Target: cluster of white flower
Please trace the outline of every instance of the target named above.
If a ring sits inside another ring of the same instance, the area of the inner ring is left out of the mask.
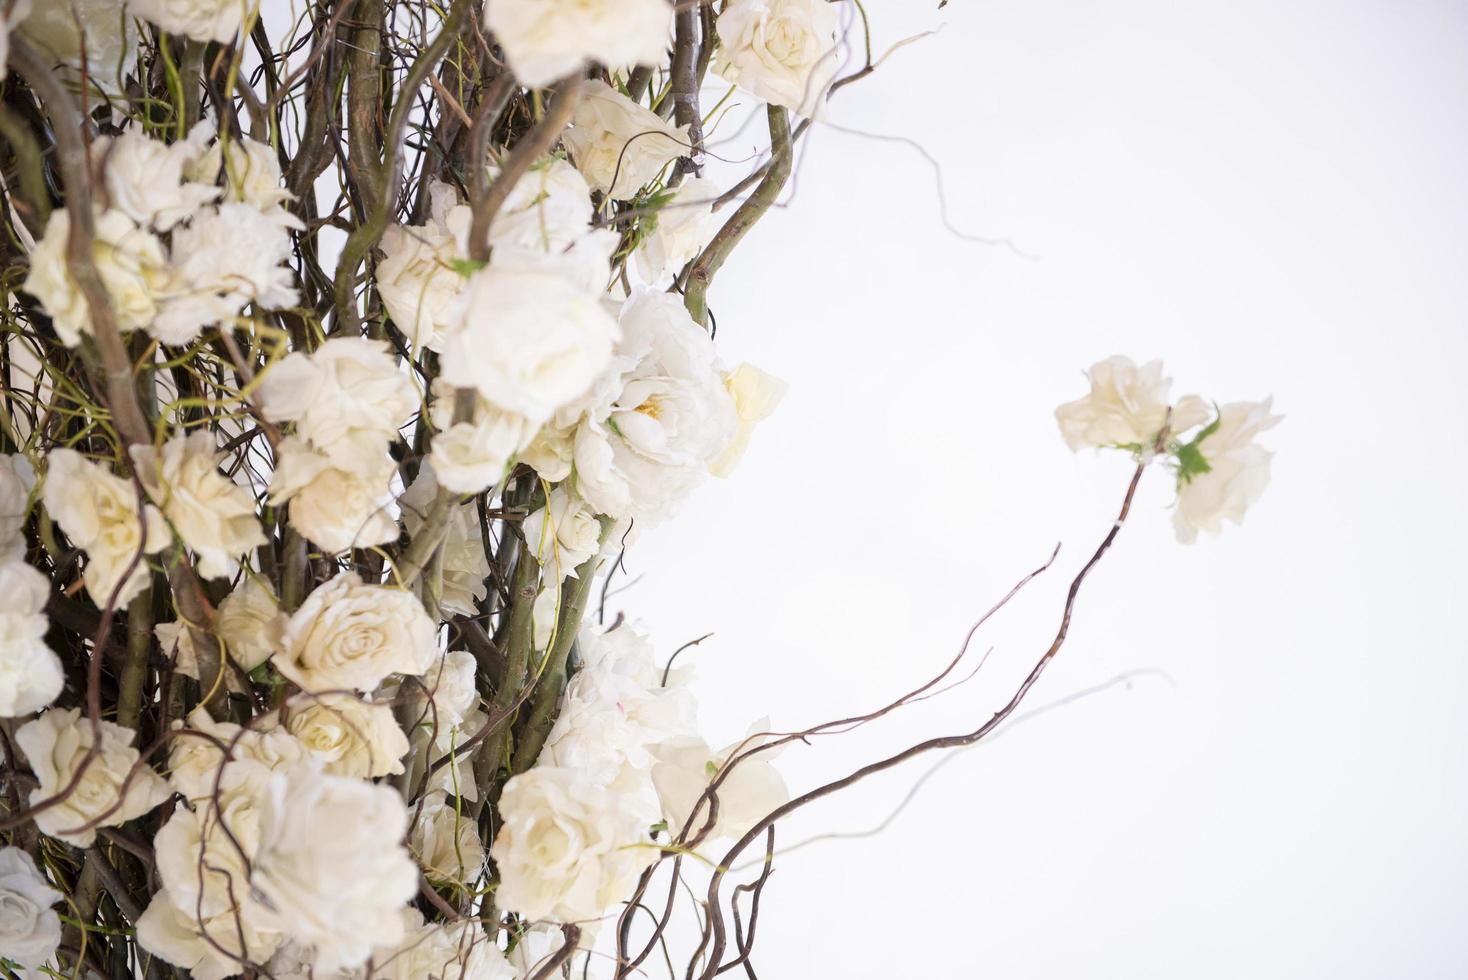
[[[1171,380],[1163,377],[1160,360],[1140,366],[1122,355],[1095,364],[1088,373],[1091,389],[1086,396],[1058,407],[1056,415],[1063,437],[1072,450],[1087,448],[1113,448],[1127,451],[1144,463],[1160,457],[1176,470],[1177,490],[1174,525],[1179,541],[1193,543],[1201,530],[1218,534],[1225,519],[1241,524],[1245,511],[1258,499],[1269,481],[1272,453],[1257,444],[1256,437],[1282,420],[1271,412],[1271,401],[1230,403],[1216,409],[1198,395],[1187,395],[1172,404],[1169,397]]]

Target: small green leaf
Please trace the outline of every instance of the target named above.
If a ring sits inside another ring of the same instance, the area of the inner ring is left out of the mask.
[[[449,262],[454,271],[464,278],[467,278],[483,268],[488,264],[485,261],[460,258],[454,258]]]
[[[1178,483],[1179,487],[1189,483],[1198,476],[1211,471],[1211,466],[1202,453],[1200,446],[1204,439],[1215,433],[1221,425],[1221,413],[1212,422],[1203,429],[1188,443],[1175,446],[1173,451],[1178,463]]]
[[[706,773],[711,780],[719,775],[720,767],[715,761],[711,760],[706,763]]]

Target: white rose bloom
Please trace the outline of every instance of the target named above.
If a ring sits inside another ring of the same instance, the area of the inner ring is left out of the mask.
[[[23,534],[28,510],[29,497],[35,483],[34,471],[26,457],[18,454],[0,456],[0,561],[22,560],[25,554],[26,544]]]
[[[187,139],[171,144],[150,137],[140,129],[133,128],[116,137],[97,137],[91,145],[91,157],[94,166],[102,172],[109,206],[124,213],[140,226],[150,226],[165,233],[200,207],[218,198],[220,190],[209,183],[185,182],[184,173],[187,166],[204,152],[212,127],[202,122],[191,130]]]
[[[16,561],[0,564],[0,717],[11,718],[31,714],[51,704],[60,694],[64,685],[64,673],[59,659],[44,640],[49,625],[44,609],[50,594],[50,582],[40,571]]]
[[[484,852],[478,834],[477,824],[469,814],[449,801],[441,790],[426,794],[410,836],[410,846],[429,879],[441,883],[465,883],[475,881],[482,871]]]
[[[446,614],[468,616],[479,615],[478,602],[486,596],[490,567],[484,544],[477,507],[472,501],[455,507],[450,513],[443,542],[440,548],[442,555],[442,592],[439,605]],[[410,536],[416,536],[438,491],[438,485],[431,460],[422,466],[414,483],[399,499],[404,526]]]
[[[577,167],[591,186],[618,200],[631,199],[639,189],[656,178],[668,164],[689,151],[690,143],[686,127],[675,127],[650,110],[634,102],[601,81],[590,81],[584,84],[583,96],[572,115],[572,126],[562,137]]]
[[[593,62],[615,69],[637,64],[652,65],[662,62],[670,45],[672,6],[665,0],[505,0],[490,0],[485,9],[486,26],[495,34],[517,79],[528,87],[541,88]]]
[[[351,461],[365,454],[368,448],[380,453],[384,443],[398,439],[399,430],[420,406],[411,378],[393,361],[386,342],[359,337],[330,338],[311,354],[296,351],[264,373],[257,393],[266,417],[273,422],[295,421],[297,435],[315,445],[322,452]]]
[[[741,754],[759,745],[764,740],[756,735],[715,752],[700,737],[684,736],[671,739],[656,747],[652,775],[671,834],[678,837],[693,815],[690,838],[701,831],[709,816],[709,808],[703,795],[712,781],[712,773],[720,770],[736,752]],[[774,810],[790,800],[788,788],[770,760],[773,753],[767,751],[739,761],[716,790],[719,805],[717,822],[706,840],[739,837]]]
[[[213,184],[223,175],[224,181],[224,200],[244,203],[289,226],[296,226],[300,222],[279,208],[293,199],[289,191],[282,187],[282,176],[277,155],[270,145],[249,139],[230,136],[215,142],[185,169],[185,176],[192,180]]]
[[[1174,524],[1178,540],[1192,544],[1200,530],[1219,534],[1224,520],[1242,523],[1245,512],[1262,494],[1269,481],[1272,453],[1254,442],[1260,433],[1278,424],[1283,417],[1271,413],[1272,398],[1261,402],[1230,403],[1221,408],[1216,430],[1203,436],[1197,446],[1210,469],[1180,482]]]
[[[572,473],[574,460],[575,418],[567,425],[549,424],[541,428],[532,441],[520,452],[519,461],[531,466],[544,480],[555,483],[567,479]]]
[[[197,430],[187,435],[178,435],[164,444],[160,452],[152,446],[135,446],[130,450],[138,477],[186,545],[197,554],[196,570],[205,578],[232,577],[239,569],[238,559],[267,541],[256,514],[255,502],[248,491],[222,474],[218,468],[226,457],[219,449],[216,434],[208,430]]]
[[[397,472],[394,462],[380,447],[354,459],[339,453],[327,453],[299,439],[291,437],[281,440],[269,486],[271,505],[288,501],[290,525],[329,554],[396,541],[400,533],[397,521],[399,514],[392,487]]]
[[[720,44],[716,50],[717,70],[722,76],[768,103],[785,107],[803,116],[816,114],[837,71],[839,62],[836,37],[840,19],[836,6],[826,0],[731,0],[717,18],[716,28]]]
[[[1207,405],[1194,396],[1185,397],[1174,410],[1169,422],[1169,391],[1171,379],[1162,377],[1162,362],[1153,361],[1139,367],[1129,358],[1118,355],[1097,363],[1088,372],[1092,391],[1084,397],[1060,406],[1055,413],[1064,439],[1072,451],[1090,447],[1139,446],[1147,453],[1165,423],[1172,432],[1181,432],[1207,419]]]
[[[155,506],[142,502],[134,485],[68,449],[52,449],[47,455],[47,477],[43,492],[43,505],[76,546],[87,552],[89,561],[83,575],[88,592],[99,607],[113,601],[112,592],[121,585],[114,605],[123,607],[146,586],[150,574],[146,560],[136,560],[140,554],[155,554],[169,544],[170,536],[165,522]],[[132,573],[123,581],[123,576],[134,563]]]
[[[502,824],[490,851],[502,878],[495,901],[502,908],[528,919],[584,920],[596,918],[629,894],[642,870],[654,861],[658,852],[650,840],[644,811],[635,802],[602,788],[574,770],[540,765],[506,782],[500,801]]]
[[[493,405],[535,423],[543,422],[563,405],[583,395],[604,368],[618,334],[616,322],[601,305],[596,295],[553,271],[503,268],[491,265],[472,274],[448,319],[453,329],[443,347],[440,378],[456,388],[472,388]]]
[[[266,966],[265,974],[276,980],[366,980],[366,970],[359,968],[354,969],[318,970],[314,967],[315,954],[312,950],[292,941],[285,941]]]
[[[291,306],[298,302],[292,271],[284,264],[294,254],[287,226],[247,204],[228,202],[215,209],[203,209],[173,234],[171,277],[168,296],[149,332],[163,343],[182,344],[194,339],[203,327],[228,322],[250,302],[268,310]]]
[[[306,748],[290,733],[279,729],[264,731],[243,728],[237,724],[213,720],[204,708],[198,706],[186,719],[174,722],[169,744],[169,778],[171,786],[192,803],[212,797],[221,764],[227,769],[240,765],[257,764],[274,771],[308,758]]]
[[[557,583],[569,576],[574,578],[578,566],[601,551],[601,526],[593,509],[573,491],[559,485],[551,491],[547,504],[528,516],[522,524],[522,532],[530,548],[534,551],[548,582]]]
[[[294,613],[285,627],[282,650],[274,662],[281,673],[308,692],[352,689],[371,692],[390,674],[424,675],[438,660],[436,627],[415,595],[400,589],[364,583],[355,573],[343,572],[312,592]]]
[[[215,622],[215,630],[230,657],[248,673],[267,660],[280,647],[285,618],[271,589],[261,578],[247,573],[243,581],[219,605]]]
[[[214,41],[226,45],[236,40],[245,18],[257,10],[260,0],[127,0],[129,11],[135,16],[152,22],[168,34],[184,36],[200,42]]]
[[[480,699],[476,684],[477,662],[472,654],[465,650],[448,651],[438,663],[429,669],[421,678],[422,688],[415,684],[409,686],[410,695],[422,700],[424,687],[431,696],[433,711],[425,717],[424,724],[433,724],[435,720],[440,727],[459,725],[478,705]]]
[[[461,227],[467,232],[466,208],[458,204],[457,192],[449,185],[435,182],[430,189],[430,220],[423,225],[410,226],[396,225],[387,228],[379,247],[385,255],[376,267],[376,282],[380,297],[391,319],[413,345],[438,349],[444,338],[446,316],[465,280],[459,262],[467,257],[458,232]]]
[[[117,0],[69,0],[65,2],[42,0],[18,26],[17,32],[40,51],[47,60],[64,68],[63,77],[74,89],[79,85],[84,46],[90,99],[95,99],[98,93],[114,97],[123,95],[126,77],[135,74],[139,32],[133,17],[126,14]]]
[[[169,271],[162,243],[152,232],[138,227],[126,214],[113,209],[97,214],[93,255],[101,279],[109,294],[120,331],[151,327],[159,309],[159,302],[168,289]],[[67,347],[77,347],[83,334],[91,334],[91,315],[83,295],[69,274],[66,255],[70,219],[65,208],[53,209],[43,236],[30,256],[30,270],[21,288],[36,297],[50,317],[59,338]]]
[[[29,969],[38,968],[52,957],[60,943],[61,931],[59,915],[50,907],[64,900],[65,896],[52,887],[40,872],[31,856],[19,847],[0,847],[0,956]]]
[[[566,160],[556,157],[546,157],[514,185],[490,226],[489,243],[495,249],[510,247],[548,254],[562,253],[588,234],[593,214],[590,189],[582,175]]]
[[[371,955],[373,945],[396,945],[404,933],[400,910],[418,891],[419,869],[402,843],[410,818],[398,793],[390,787],[321,773],[312,766],[301,765],[273,775],[265,815],[261,847],[255,857],[251,882],[263,903],[273,910],[288,938],[315,948],[317,970],[359,966]]]
[[[734,401],[738,423],[733,439],[709,467],[712,474],[721,478],[727,478],[745,453],[755,425],[769,417],[776,409],[788,390],[787,383],[748,363],[741,363],[734,371],[725,376],[724,383]]]
[[[201,917],[195,909],[182,907],[165,889],[156,893],[136,923],[137,939],[142,948],[169,963],[186,970],[193,980],[219,980],[244,972],[238,957],[267,956],[272,943],[279,942],[278,934],[260,931],[247,921],[245,916],[229,911]],[[245,936],[244,951],[240,947],[240,932]]]
[[[426,924],[421,914],[413,909],[405,909],[401,915],[405,932],[400,942],[394,947],[378,947],[372,954],[372,977],[384,980],[514,980],[517,975],[492,940],[477,923],[468,919],[446,924]]]
[[[693,177],[683,181],[668,200],[660,206],[651,224],[652,228],[642,239],[635,253],[638,272],[648,285],[666,286],[686,264],[697,256],[721,226],[723,219],[711,208],[723,190],[708,178]]]
[[[9,34],[14,29],[31,13],[32,5],[32,0],[10,0],[4,16],[0,16],[0,80],[6,76],[8,67],[9,42]]]
[[[197,650],[193,642],[193,636],[186,624],[180,621],[155,624],[154,634],[164,655],[172,660],[175,669],[178,673],[196,680],[201,680]],[[233,668],[226,666],[224,682],[230,691],[236,693],[245,693],[247,689],[246,683]],[[247,675],[250,670],[239,664]]]
[[[348,694],[331,693],[319,695],[298,695],[288,700],[280,716],[283,727],[294,735],[321,764],[326,772],[351,778],[368,779],[404,772],[403,758],[409,750],[409,741],[396,721],[391,705],[366,702]]]
[[[647,527],[667,517],[681,500],[707,476],[710,467],[734,437],[738,424],[734,400],[724,386],[717,356],[708,334],[691,319],[677,295],[638,289],[623,309],[621,320],[623,338],[614,357],[615,393],[611,399],[591,406],[575,437],[576,490],[600,513],[616,517],[631,516]]]
[[[146,765],[138,765],[140,754],[132,745],[135,731],[101,720],[99,749],[64,800],[37,813],[34,819],[41,831],[84,848],[93,844],[97,827],[118,826],[156,807],[172,794],[167,783]],[[82,719],[80,710],[51,708],[15,732],[15,740],[30,763],[40,785],[28,796],[31,806],[56,795],[71,784],[94,742],[92,722]]]
[[[454,726],[440,720],[436,730],[428,731],[435,721],[432,717],[425,718],[414,737],[425,741],[431,733],[430,771],[436,769],[430,777],[428,788],[473,801],[478,800],[478,791],[472,772],[473,761],[481,743],[477,743],[467,749],[462,748],[480,732],[488,720],[487,713],[476,707],[465,714],[463,721]],[[439,762],[449,759],[439,768]]]

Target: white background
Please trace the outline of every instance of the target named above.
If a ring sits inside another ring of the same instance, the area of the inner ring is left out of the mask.
[[[1003,700],[1053,634],[1066,582],[1107,528],[1129,475],[1125,460],[1065,450],[1050,412],[1084,391],[1083,368],[1112,353],[1165,360],[1177,390],[1223,401],[1273,396],[1286,421],[1265,439],[1277,451],[1273,483],[1244,526],[1187,548],[1172,540],[1165,475],[1145,481],[1133,520],[1083,593],[1070,642],[1032,697],[1036,707],[1134,669],[1160,670],[1047,714],[949,762],[880,836],[822,843],[782,858],[768,890],[756,966],[770,978],[1439,978],[1468,976],[1465,643],[1454,619],[1464,593],[1465,314],[1468,310],[1468,7],[1450,2],[1098,2],[869,0],[878,46],[944,25],[832,102],[835,123],[915,139],[941,163],[952,222],[970,233],[1010,238],[1031,258],[954,238],[941,224],[933,171],[910,146],[822,130],[810,144],[789,209],[767,218],[719,276],[712,297],[726,359],[755,361],[793,385],[732,480],[701,489],[674,523],[647,535],[628,560],[639,586],[615,600],[654,629],[665,651],[712,629],[698,656],[707,722],[730,741],[763,712],[785,729],[880,705],[946,663],[971,621],[1062,540],[1061,561],[977,640],[993,657],[970,685],[865,732],[786,752],[781,766],[797,791],[923,736],[972,728]],[[926,761],[873,781],[783,831],[785,844],[821,830],[859,831],[880,823],[927,768]],[[754,127],[723,149],[737,157],[756,148]]]

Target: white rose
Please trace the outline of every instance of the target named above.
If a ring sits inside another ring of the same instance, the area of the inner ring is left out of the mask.
[[[514,980],[516,973],[492,940],[478,923],[467,919],[445,924],[426,924],[421,914],[413,909],[404,909],[402,916],[405,933],[397,946],[380,946],[372,952],[372,977],[384,980]]]
[[[534,551],[548,582],[557,583],[569,576],[574,577],[578,566],[601,551],[601,527],[595,511],[574,492],[560,486],[551,491],[547,504],[528,516],[522,524],[522,532],[530,548]]]
[[[1178,539],[1185,543],[1194,542],[1200,529],[1219,534],[1224,519],[1241,524],[1246,510],[1261,496],[1269,481],[1272,453],[1254,442],[1260,433],[1278,424],[1283,418],[1271,413],[1272,398],[1261,402],[1232,403],[1222,406],[1215,431],[1201,433],[1197,447],[1208,467],[1207,471],[1180,478],[1174,524]]]
[[[265,662],[280,646],[285,620],[275,596],[263,579],[248,572],[243,581],[219,605],[215,622],[215,631],[224,644],[228,656],[248,672]]]
[[[704,796],[716,772],[721,771],[736,752],[742,754],[758,746],[764,740],[756,735],[715,752],[701,738],[686,736],[669,739],[655,748],[656,761],[651,772],[671,834],[677,837],[688,825],[690,839],[700,833],[709,816],[709,808]],[[738,762],[715,791],[718,802],[717,822],[706,840],[739,837],[774,810],[790,800],[788,788],[770,761],[772,753],[767,750]]]
[[[28,512],[29,497],[35,483],[34,471],[26,457],[18,454],[0,456],[0,561],[23,560],[27,548],[23,533]]]
[[[515,270],[489,265],[470,276],[450,318],[453,328],[442,350],[441,379],[456,388],[472,388],[493,405],[537,424],[549,418],[559,407],[581,396],[604,368],[618,334],[616,321],[607,313],[595,295],[553,271]]]
[[[710,465],[729,444],[739,426],[734,400],[724,386],[720,366],[710,336],[690,318],[678,295],[638,289],[624,307],[621,318],[623,338],[614,357],[613,394],[608,402],[591,405],[575,436],[576,490],[600,513],[617,517],[631,516],[647,527],[667,517],[681,500],[708,475]]]
[[[428,793],[417,813],[410,839],[410,846],[429,879],[441,883],[467,883],[476,880],[482,871],[484,852],[478,834],[478,827],[473,818],[454,803],[450,803],[442,790]]]
[[[174,722],[169,743],[169,779],[172,786],[189,801],[195,802],[212,797],[221,765],[228,769],[238,764],[257,764],[269,770],[276,770],[307,759],[307,749],[290,733],[279,729],[262,731],[212,719],[203,707],[193,709],[187,719]]]
[[[280,210],[280,206],[292,200],[291,193],[282,187],[282,176],[276,152],[271,146],[251,139],[231,136],[216,141],[201,155],[186,167],[184,173],[191,180],[214,184],[222,174],[225,183],[224,200],[247,204],[278,221],[294,226],[297,220]]]
[[[440,549],[442,573],[440,608],[448,615],[475,616],[479,614],[478,602],[486,596],[490,567],[484,544],[477,507],[472,501],[451,509]],[[399,499],[404,525],[410,537],[416,536],[438,492],[438,484],[431,460],[420,467],[418,478]]]
[[[75,785],[59,802],[37,813],[34,819],[41,831],[84,848],[93,844],[97,827],[118,826],[156,807],[171,795],[167,783],[146,765],[139,765],[140,753],[131,745],[136,732],[113,723],[101,720],[99,749],[82,771]],[[80,710],[51,708],[15,732],[15,740],[29,762],[40,785],[28,796],[31,806],[59,794],[70,785],[94,744],[92,723],[81,719]]]
[[[414,734],[414,739],[431,743],[428,789],[474,801],[478,800],[478,789],[472,772],[473,760],[483,742],[478,742],[466,749],[488,721],[488,716],[483,710],[476,707],[467,712],[460,723],[452,725],[440,720],[435,728],[433,717],[426,717]]]
[[[694,177],[685,180],[659,208],[652,221],[643,220],[651,226],[638,245],[635,255],[638,271],[648,285],[665,286],[686,264],[697,256],[722,224],[722,220],[711,208],[723,190],[710,179]]]
[[[467,257],[457,232],[460,227],[467,228],[467,219],[460,213],[469,210],[458,204],[457,192],[449,185],[436,182],[430,188],[431,216],[424,225],[409,226],[395,225],[388,228],[379,246],[384,254],[376,269],[376,282],[379,294],[391,319],[413,345],[439,349],[446,315],[465,280],[460,262]]]
[[[137,476],[187,546],[197,554],[197,572],[206,578],[232,577],[239,569],[238,558],[267,541],[256,515],[255,503],[248,491],[220,473],[219,467],[226,457],[218,448],[216,434],[207,430],[197,430],[190,434],[174,436],[159,450],[151,446],[133,446],[131,452]]]
[[[374,945],[395,945],[403,935],[400,910],[418,891],[419,869],[402,843],[410,818],[398,793],[390,787],[326,774],[304,764],[273,775],[263,825],[262,844],[254,860],[252,884],[290,939],[315,948],[317,970],[359,966],[370,956]]]
[[[13,561],[0,564],[0,717],[9,718],[31,714],[51,704],[60,694],[64,685],[64,674],[60,660],[44,641],[49,625],[44,609],[50,594],[50,582],[41,572],[27,565]]]
[[[789,386],[785,382],[748,363],[741,363],[734,371],[725,376],[724,383],[734,402],[738,424],[732,440],[710,466],[710,473],[721,478],[729,476],[746,450],[755,425],[771,415],[785,396]]]
[[[669,46],[672,6],[664,0],[550,0],[491,0],[485,6],[485,24],[496,36],[517,79],[529,87],[541,88],[583,67],[590,60],[614,69],[637,64],[653,65],[662,62]]]
[[[127,76],[134,73],[140,33],[132,17],[124,14],[116,0],[70,0],[63,2],[46,1],[34,6],[33,12],[18,26],[18,33],[38,49],[46,60],[64,67],[63,77],[74,89],[80,82],[84,47],[90,98],[95,99],[98,92],[111,97],[123,96]]]
[[[47,477],[43,492],[43,504],[53,520],[60,525],[75,545],[87,552],[89,560],[83,576],[88,592],[100,607],[112,602],[122,608],[147,585],[150,574],[147,563],[138,556],[159,553],[170,541],[167,525],[154,505],[144,503],[134,486],[72,450],[57,448],[47,454]],[[114,601],[111,593],[121,587]],[[130,566],[133,570],[122,580]]]
[[[1090,447],[1135,446],[1147,454],[1165,423],[1172,432],[1182,432],[1207,418],[1207,405],[1194,396],[1185,397],[1174,410],[1169,422],[1169,391],[1171,379],[1162,377],[1162,362],[1153,361],[1139,367],[1129,358],[1118,355],[1097,363],[1088,372],[1092,391],[1084,397],[1060,406],[1055,413],[1064,439],[1072,451]]]
[[[510,191],[490,227],[489,244],[496,249],[511,247],[551,254],[563,252],[588,234],[593,216],[591,193],[585,179],[570,163],[557,157],[546,157],[519,179]]]
[[[438,661],[436,626],[413,593],[390,587],[363,583],[354,572],[341,573],[311,593],[291,617],[284,632],[283,649],[276,659],[276,668],[306,691],[354,690],[371,691],[390,674],[422,675]]]
[[[155,23],[163,31],[169,34],[185,36],[197,41],[215,41],[226,46],[235,40],[245,19],[258,8],[259,0],[127,0],[129,10],[135,16]]]
[[[192,980],[219,980],[242,973],[241,956],[264,957],[273,943],[279,943],[279,935],[261,931],[232,911],[202,916],[195,909],[183,907],[164,889],[156,893],[136,923],[137,940],[143,949],[171,964],[187,971]],[[240,942],[241,932],[245,938],[243,951]]]
[[[264,373],[258,392],[264,413],[271,422],[295,421],[297,434],[326,454],[350,462],[372,450],[380,453],[385,443],[398,439],[399,430],[419,407],[419,398],[408,375],[401,371],[388,352],[388,343],[360,337],[330,338],[312,353],[294,352]]]
[[[836,6],[826,0],[731,0],[717,18],[716,27],[720,45],[715,49],[719,74],[765,101],[807,116],[815,115],[838,68],[836,33],[840,23]]]
[[[650,842],[644,812],[635,802],[602,788],[571,769],[539,766],[508,780],[499,799],[502,824],[490,851],[502,878],[495,900],[500,907],[528,919],[584,920],[596,918],[629,894],[640,872],[655,860],[658,849]]]
[[[288,700],[279,717],[283,727],[294,735],[323,766],[326,772],[348,777],[367,779],[404,772],[402,759],[409,749],[408,739],[396,721],[391,705],[371,703],[346,694],[298,695]]]
[[[478,706],[480,699],[476,683],[478,665],[474,656],[466,650],[448,651],[440,661],[421,677],[422,688],[412,684],[412,689],[421,699],[424,688],[430,696],[434,713],[425,720],[431,725],[435,718],[440,726],[458,725]]]
[[[398,510],[391,487],[397,471],[392,459],[380,448],[352,459],[340,453],[326,453],[299,439],[288,436],[277,448],[276,466],[271,476],[269,502],[275,505],[288,501],[290,525],[326,552],[334,554],[351,549],[391,543],[399,537]]]
[[[127,331],[151,326],[159,308],[160,299],[168,290],[169,270],[161,241],[151,232],[140,228],[122,211],[101,211],[96,218],[93,256],[99,275],[111,299],[119,330]],[[48,314],[61,341],[70,348],[79,345],[82,335],[92,333],[90,310],[79,288],[70,276],[66,257],[69,234],[69,217],[64,207],[53,210],[43,235],[30,257],[30,270],[21,288],[36,297]]]
[[[650,110],[634,102],[601,81],[585,82],[583,96],[572,114],[572,126],[562,137],[577,167],[591,186],[618,200],[632,199],[642,187],[655,179],[669,163],[688,152],[690,145],[687,127],[675,127]]]
[[[190,132],[187,139],[171,144],[149,137],[142,129],[132,128],[116,137],[97,137],[90,146],[93,166],[101,171],[109,205],[124,213],[139,225],[150,225],[159,232],[166,232],[192,213],[195,209],[216,199],[221,191],[210,184],[184,181],[184,169],[203,152],[211,131],[208,124],[200,124]]]
[[[64,895],[54,889],[40,872],[31,856],[17,847],[2,847],[0,851],[0,956],[27,968],[38,968],[52,957],[60,943],[61,931],[59,916],[51,907],[64,899]]]

